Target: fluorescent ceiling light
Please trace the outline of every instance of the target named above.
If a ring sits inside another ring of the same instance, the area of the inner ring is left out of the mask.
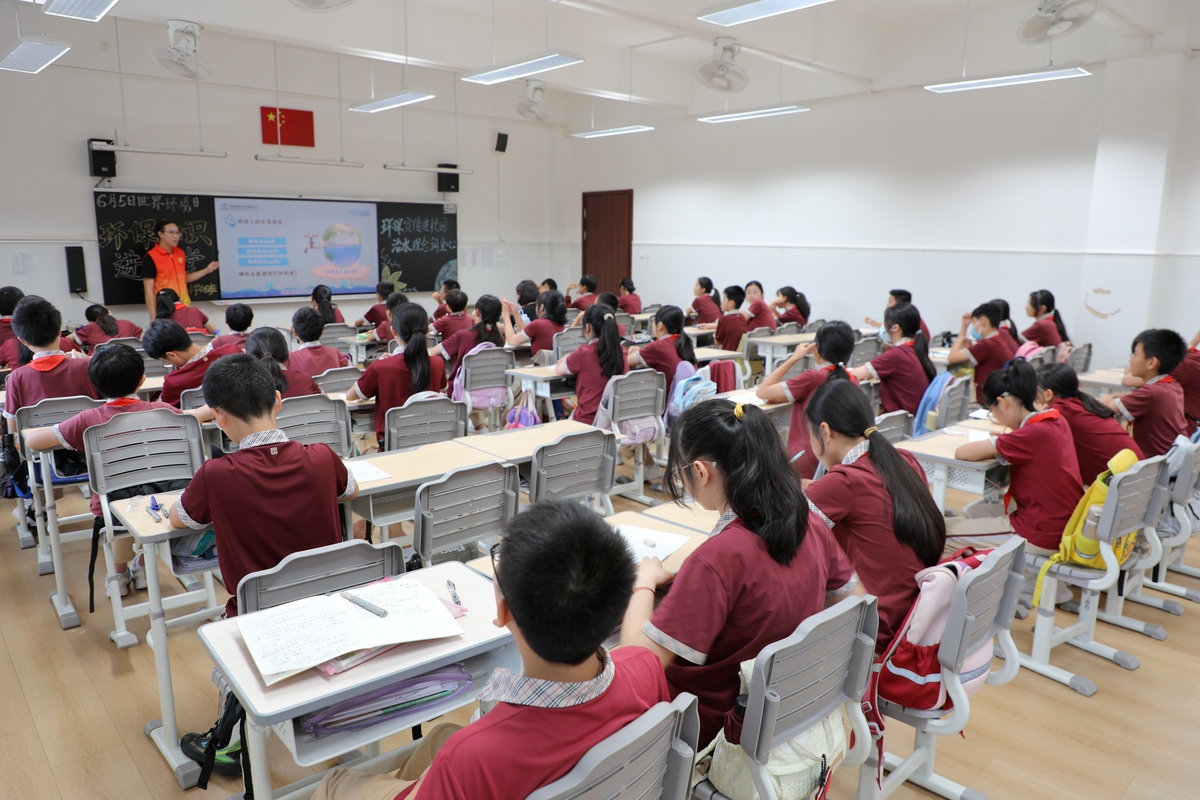
[[[259,161],[283,163],[291,163],[315,165],[351,167],[359,168],[363,167],[363,162],[353,162],[342,160],[297,157],[277,155],[260,155],[255,155],[255,159]]]
[[[651,131],[655,129],[651,126],[637,124],[627,126],[583,131],[571,133],[572,137],[588,139],[628,134]]]
[[[696,17],[701,20],[725,27],[736,25],[822,4],[832,2],[832,0],[750,0],[752,1],[741,0],[704,9]]]
[[[425,172],[447,174],[474,174],[474,170],[461,168],[447,167],[435,167],[411,166],[404,164],[390,164],[384,163],[383,168],[388,170],[407,171]]]
[[[494,66],[463,76],[462,80],[483,85],[491,85],[505,81],[523,78],[532,75],[580,63],[584,60],[582,56],[564,51],[553,51],[507,64]]]
[[[21,37],[16,45],[0,62],[0,70],[5,70],[35,74],[40,72],[70,50],[70,45],[64,42],[44,37]]]
[[[948,93],[1057,80],[1088,76],[1093,74],[1078,65],[1069,67],[1059,67],[1029,72],[982,78],[966,79],[946,83],[924,86],[926,90],[937,93]]]
[[[45,14],[73,18],[94,22],[99,21],[116,4],[117,0],[50,0],[45,5],[44,10]]]
[[[129,146],[125,145],[112,145],[104,143],[92,143],[91,149],[97,151],[120,152],[203,157],[226,158],[228,153],[218,151],[191,150]]]
[[[421,92],[405,90],[396,95],[351,106],[348,110],[369,113],[374,113],[418,103],[426,100],[433,99],[435,95]]]
[[[812,109],[794,104],[790,105],[735,112],[726,112],[719,114],[697,117],[697,121],[708,123],[721,123],[747,120],[805,112]]]

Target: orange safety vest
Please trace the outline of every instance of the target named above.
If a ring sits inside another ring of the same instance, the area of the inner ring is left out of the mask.
[[[161,245],[157,244],[146,253],[155,265],[156,271],[154,289],[156,293],[161,290],[167,288],[173,289],[179,296],[182,303],[190,306],[190,298],[187,287],[187,263],[185,250],[181,247],[176,247],[169,253],[163,249]]]

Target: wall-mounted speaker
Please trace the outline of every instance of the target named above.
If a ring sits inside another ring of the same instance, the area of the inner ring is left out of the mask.
[[[498,152],[506,152],[508,141],[508,133],[498,132],[496,136],[495,151]]]
[[[66,246],[65,251],[68,285],[68,292],[75,294],[82,294],[87,292],[87,282],[83,248],[79,246]]]
[[[439,192],[459,192],[459,173],[437,173],[437,187]],[[457,168],[457,164],[453,164],[441,163],[436,166],[443,168]]]
[[[88,146],[90,176],[95,177],[111,178],[116,177],[116,153],[111,151],[95,150],[92,145],[97,142],[112,145],[113,140],[95,139],[88,139]]]

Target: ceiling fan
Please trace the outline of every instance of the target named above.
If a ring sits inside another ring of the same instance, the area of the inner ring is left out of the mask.
[[[165,68],[183,77],[191,79],[201,79],[209,77],[211,73],[207,65],[198,53],[199,32],[203,29],[199,24],[181,20],[167,20],[169,46],[156,48],[151,51],[152,58]]]
[[[1041,0],[1038,4],[1027,16],[1018,29],[1018,38],[1025,43],[1038,43],[1061,37],[1076,30],[1093,17],[1098,9],[1098,0]]]
[[[740,50],[737,40],[731,37],[716,37],[714,41],[713,58],[700,62],[695,71],[698,81],[709,88],[724,92],[736,92],[745,88],[749,80],[747,72],[735,63],[734,59]]]

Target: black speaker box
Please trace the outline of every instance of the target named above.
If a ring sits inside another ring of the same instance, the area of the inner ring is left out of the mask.
[[[95,177],[111,178],[116,177],[116,152],[93,149],[92,143],[101,142],[110,145],[114,143],[110,140],[96,139],[89,139],[88,148],[90,167],[90,176]]]
[[[459,173],[437,173],[437,188],[439,192],[459,192]],[[457,164],[451,164],[441,163],[436,166],[443,168],[457,168]]]
[[[82,294],[87,292],[87,281],[85,268],[83,248],[79,246],[66,246],[65,251],[69,292],[76,294]]]
[[[499,132],[496,136],[495,152],[506,152],[508,141],[508,134],[506,133]]]

